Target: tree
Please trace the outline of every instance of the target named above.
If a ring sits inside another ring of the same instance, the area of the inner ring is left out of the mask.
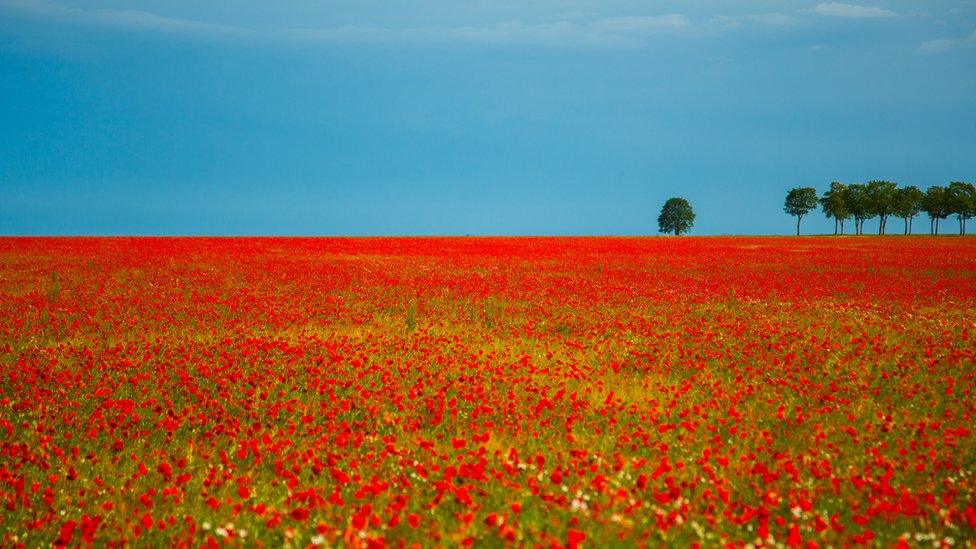
[[[966,221],[970,218],[976,215],[976,186],[969,183],[955,181],[957,182],[951,182],[946,191],[948,205],[947,212],[956,215],[959,221],[960,227],[960,235],[966,235]]]
[[[879,216],[879,235],[884,235],[888,216],[892,213],[897,186],[894,182],[875,180],[868,182],[867,187],[869,206],[873,214]]]
[[[833,218],[835,222],[835,230],[834,234],[838,235],[838,224],[840,229],[840,234],[844,234],[844,221],[852,216],[847,208],[847,204],[845,196],[847,192],[847,185],[839,182],[832,182],[829,190],[825,192],[820,201],[823,213],[829,218]]]
[[[855,233],[859,235],[863,234],[863,225],[864,221],[874,216],[871,206],[866,186],[862,184],[850,184],[845,195],[845,202],[847,209],[851,214],[855,221]]]
[[[950,213],[948,195],[946,189],[940,186],[931,186],[927,191],[923,203],[923,210],[929,215],[930,221],[930,234],[939,235],[939,220],[947,218]]]
[[[797,235],[800,236],[800,224],[802,217],[817,207],[818,201],[816,190],[810,187],[803,187],[790,190],[785,200],[784,211],[790,215],[797,217]]]
[[[673,232],[676,236],[688,232],[692,227],[695,219],[695,215],[690,204],[686,199],[678,197],[672,197],[665,202],[658,219],[660,233],[669,233]]]
[[[905,235],[911,234],[912,230],[911,226],[913,218],[922,212],[925,194],[915,186],[908,186],[896,190],[893,206],[892,213],[905,221]]]

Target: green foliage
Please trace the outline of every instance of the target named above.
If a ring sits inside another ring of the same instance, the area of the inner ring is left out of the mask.
[[[955,181],[957,182],[951,182],[946,192],[949,213],[965,218],[976,216],[976,186],[970,183]]]
[[[867,197],[868,203],[871,213],[879,217],[879,234],[884,234],[888,217],[892,212],[894,205],[897,189],[897,184],[889,181],[879,180],[874,180],[867,183]]]
[[[960,234],[965,234],[967,220],[976,215],[976,186],[970,183],[956,181],[951,183],[946,191],[947,205],[948,212],[956,215],[959,220],[960,226]]]
[[[879,180],[874,180],[867,183],[867,191],[868,203],[872,213],[878,216],[886,216],[891,213],[895,199],[897,188],[897,184],[889,181]]]
[[[932,218],[944,219],[950,214],[949,210],[948,197],[945,188],[940,186],[932,186],[928,188],[923,201],[923,210]]]
[[[679,235],[688,232],[694,225],[695,215],[690,204],[686,199],[678,197],[672,197],[665,202],[658,219],[660,233],[672,233]]]
[[[925,194],[921,190],[914,186],[909,186],[896,190],[893,205],[892,213],[905,221],[905,234],[911,234],[911,228],[913,219],[921,212],[924,204]]]
[[[818,204],[818,197],[815,189],[810,187],[803,187],[790,190],[785,200],[784,211],[792,216],[797,217],[797,235],[800,235],[800,221],[802,217],[811,211],[815,210]]]
[[[58,273],[56,272],[51,272],[51,283],[48,289],[48,301],[53,304],[57,299],[61,291],[61,286]]]
[[[784,209],[785,212],[792,216],[802,217],[817,207],[818,201],[816,190],[811,187],[804,187],[791,189],[786,198]]]
[[[946,188],[939,186],[931,186],[927,191],[923,203],[923,209],[928,215],[933,225],[933,230],[934,234],[938,234],[939,220],[947,218],[951,211],[949,198]]]
[[[829,190],[825,192],[820,201],[823,213],[829,218],[840,220],[850,219],[851,215],[846,199],[848,187],[844,183],[836,182],[832,182]]]
[[[860,184],[850,184],[845,195],[847,207],[855,221],[856,233],[861,235],[864,221],[874,216],[874,215],[866,185]]]
[[[843,233],[843,221],[853,217],[857,234],[863,234],[864,221],[879,216],[879,234],[885,234],[887,219],[892,215],[905,220],[905,234],[911,234],[912,220],[922,212],[926,212],[932,221],[932,233],[938,235],[939,221],[953,214],[960,220],[960,234],[966,234],[966,220],[976,216],[976,185],[967,182],[953,181],[947,187],[931,186],[925,193],[915,186],[899,188],[896,183],[883,180],[872,180],[865,184],[855,183],[849,185],[835,181],[818,201],[813,188],[795,188],[789,191],[784,208],[784,212],[797,217],[797,234],[799,234],[800,220],[819,204],[825,217],[835,219],[835,235],[839,226]]]
[[[417,317],[417,305],[415,301],[411,301],[408,307],[405,320],[406,327],[409,332],[413,332],[416,328],[417,322],[416,315]]]
[[[483,302],[483,310],[484,326],[489,329],[496,327],[498,325],[502,315],[502,305],[491,299],[488,299]]]
[[[924,203],[925,195],[921,190],[914,186],[910,186],[897,189],[894,199],[892,213],[900,218],[907,219],[915,217],[922,211]]]

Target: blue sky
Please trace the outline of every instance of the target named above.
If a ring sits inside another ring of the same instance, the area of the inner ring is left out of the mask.
[[[789,234],[795,225],[781,210],[786,191],[795,185],[825,189],[831,180],[853,182],[879,178],[922,187],[976,178],[976,0],[880,1],[860,4],[805,1],[448,1],[380,2],[366,0],[259,2],[245,0],[93,1],[0,0],[0,234],[655,234],[657,213],[668,196],[686,196],[699,214],[693,234]],[[805,230],[827,232],[833,226],[818,213],[804,222]]]

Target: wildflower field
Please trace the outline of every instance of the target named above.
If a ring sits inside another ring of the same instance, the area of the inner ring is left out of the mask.
[[[174,239],[0,239],[0,545],[458,546],[838,546],[974,546],[976,524],[976,239],[928,237],[684,238]]]

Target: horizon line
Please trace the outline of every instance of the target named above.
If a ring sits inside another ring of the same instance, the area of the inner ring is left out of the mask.
[[[814,233],[797,235],[792,233],[774,233],[754,234],[734,233],[686,234],[678,236],[671,234],[495,234],[488,233],[478,234],[305,234],[0,234],[0,239],[27,239],[31,238],[50,239],[108,239],[119,238],[142,239],[162,238],[169,239],[234,239],[257,238],[292,239],[302,238],[389,239],[439,239],[490,238],[537,238],[554,239],[589,238],[593,239],[604,238],[634,239],[639,238],[668,238],[672,239],[695,238],[718,238],[741,237],[758,238],[855,237],[860,238],[883,237],[953,237],[976,236],[976,233],[942,232],[938,234],[922,233],[905,234],[901,232],[881,234],[873,233],[865,234],[852,234]]]

